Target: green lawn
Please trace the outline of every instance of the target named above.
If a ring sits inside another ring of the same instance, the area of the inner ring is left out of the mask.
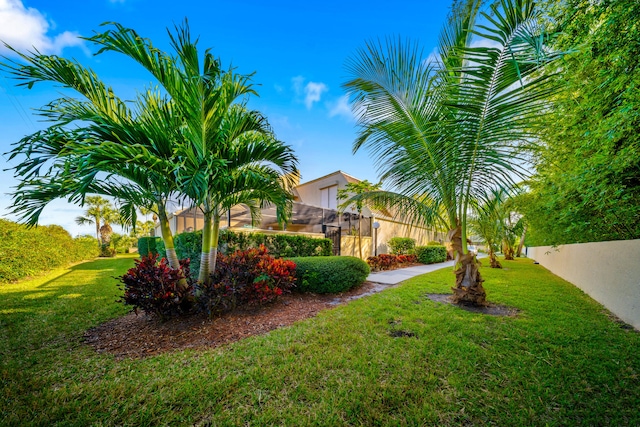
[[[80,264],[35,280],[0,287],[1,425],[64,425],[330,425],[494,425],[498,426],[551,425],[640,425],[640,333],[625,329],[610,319],[600,305],[575,288],[527,259],[503,263],[505,270],[482,269],[490,301],[517,307],[521,312],[516,318],[490,317],[431,302],[423,296],[430,292],[446,292],[453,281],[449,268],[410,280],[400,287],[323,312],[316,317],[273,332],[210,351],[183,351],[140,360],[117,361],[109,355],[98,355],[81,341],[84,330],[128,311],[115,302],[118,290],[112,277],[123,273],[132,263],[131,257]],[[414,333],[415,337],[391,337],[394,329]]]

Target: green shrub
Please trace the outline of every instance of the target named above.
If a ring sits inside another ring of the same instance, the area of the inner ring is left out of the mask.
[[[239,250],[243,251],[253,248],[257,248],[263,245],[267,248],[269,254],[277,258],[288,257],[330,256],[332,252],[332,243],[330,239],[322,238],[316,238],[299,235],[255,233],[251,233],[235,232],[231,230],[221,230],[219,241],[219,249],[222,253],[229,254]]]
[[[415,248],[415,253],[419,262],[425,264],[429,264],[442,262],[446,261],[447,255],[447,251],[445,246],[439,245],[434,245],[432,246],[419,246]]]
[[[128,253],[130,248],[136,244],[137,238],[126,235],[122,235],[114,232],[111,236],[111,245],[116,253]]]
[[[304,292],[325,293],[337,293],[346,291],[362,284],[370,273],[370,269],[366,262],[356,257],[342,256],[338,257],[334,256],[323,256],[319,257],[300,257],[290,259],[296,263],[296,268],[297,290]]]
[[[154,255],[159,254],[158,247],[160,242],[161,244],[163,240],[159,237],[142,237],[138,239],[138,251],[141,257],[146,256],[150,253]],[[160,254],[163,258],[167,255]],[[161,247],[164,248],[164,246],[162,243]]]
[[[220,231],[218,249],[220,254],[228,255],[240,251],[246,251],[264,245],[270,255],[276,258],[291,257],[328,256],[332,254],[332,243],[330,239],[318,238],[296,235],[235,232],[225,229]],[[180,233],[174,237],[174,244],[178,259],[191,259],[190,267],[192,274],[197,275],[200,265],[200,257],[202,242],[202,231]],[[163,242],[159,242],[156,247],[161,257],[165,257],[166,253]]]
[[[393,237],[387,243],[393,255],[406,255],[414,253],[415,245],[415,239],[410,238],[406,237]]]
[[[100,251],[98,246],[98,242],[96,238],[88,235],[80,236],[73,239],[74,243],[75,252],[73,258],[77,260],[81,260],[92,259],[98,256]]]
[[[73,239],[68,232],[58,225],[41,226],[28,228],[24,226],[8,220],[0,219],[0,284],[39,274],[55,268],[66,266],[71,263],[94,258],[98,255],[99,247],[96,239],[85,237]]]

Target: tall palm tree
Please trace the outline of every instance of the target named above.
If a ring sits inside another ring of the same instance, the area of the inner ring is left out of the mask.
[[[256,93],[250,81],[251,76],[238,74],[231,69],[223,70],[220,60],[207,50],[200,56],[196,41],[192,40],[187,22],[177,28],[174,34],[169,34],[176,57],[169,56],[155,48],[150,41],[139,36],[134,30],[113,23],[114,28],[89,39],[101,46],[100,52],[111,51],[122,53],[135,60],[150,72],[170,97],[173,107],[182,120],[180,131],[182,140],[176,149],[176,158],[179,162],[175,171],[180,192],[188,197],[203,210],[204,224],[199,281],[208,281],[210,260],[215,258],[212,242],[216,240],[222,207],[226,205],[225,199],[233,199],[236,182],[255,183],[258,187],[245,187],[241,193],[254,195],[257,199],[285,203],[291,199],[286,196],[286,185],[281,185],[278,192],[270,183],[287,184],[283,181],[297,174],[297,161],[290,148],[274,138],[266,121],[258,112],[246,110],[246,97]],[[253,179],[269,168],[267,175],[278,180]]]
[[[242,159],[244,165],[271,162],[285,173],[296,172],[296,160],[289,148],[278,142],[262,143],[259,139],[275,141],[265,120],[258,113],[247,111],[236,101],[254,92],[249,82],[250,77],[222,70],[219,60],[206,50],[201,71],[196,43],[192,41],[186,24],[170,36],[178,56],[173,57],[155,48],[150,41],[140,37],[133,30],[114,24],[114,29],[89,39],[101,47],[100,52],[113,51],[127,55],[144,66],[162,84],[166,96],[154,89],[139,94],[132,107],[118,98],[112,89],[100,81],[95,73],[75,62],[53,56],[17,53],[27,64],[9,62],[2,65],[23,85],[30,87],[41,81],[57,82],[76,91],[83,99],[63,97],[42,108],[39,113],[55,123],[47,129],[25,137],[11,153],[12,158],[25,153],[27,158],[15,170],[22,181],[14,195],[15,212],[34,224],[45,205],[55,198],[66,197],[74,201],[82,201],[87,192],[112,195],[120,200],[123,218],[133,225],[136,220],[135,207],[142,205],[154,210],[158,216],[170,264],[176,268],[178,264],[165,205],[171,196],[190,196],[195,202],[204,203],[209,221],[214,211],[210,190],[231,180],[229,159]],[[44,174],[39,174],[46,162],[54,162]],[[210,239],[203,239],[203,255],[210,244]],[[243,151],[235,153],[242,145],[237,142],[246,140]],[[70,131],[66,126],[72,123],[79,127]],[[227,195],[227,186],[216,192]],[[107,177],[99,176],[99,172],[108,173]]]
[[[351,60],[348,67],[352,77],[344,86],[350,96],[360,129],[354,149],[368,148],[376,158],[378,170],[390,191],[371,193],[365,197],[393,208],[398,214],[414,221],[438,223],[447,227],[456,256],[454,299],[459,303],[484,304],[486,296],[475,256],[467,249],[467,220],[473,199],[483,202],[492,189],[509,187],[526,174],[524,150],[534,143],[536,119],[545,114],[545,102],[555,89],[549,76],[538,74],[541,69],[560,56],[546,48],[542,17],[533,0],[503,0],[491,6],[491,13],[480,12],[481,0],[468,0],[457,4],[441,34],[437,59],[424,58],[415,44],[389,40],[385,43],[369,43]],[[475,40],[484,41],[489,47],[479,47]],[[483,24],[476,24],[477,16],[482,16]]]

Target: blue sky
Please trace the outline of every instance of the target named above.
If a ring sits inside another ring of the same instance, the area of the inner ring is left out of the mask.
[[[348,78],[344,62],[367,42],[391,36],[420,42],[426,56],[433,51],[450,6],[448,1],[279,1],[216,1],[112,0],[0,0],[0,39],[21,50],[35,46],[42,51],[76,59],[84,65],[93,69],[126,100],[151,81],[147,73],[135,64],[115,54],[91,55],[97,49],[78,38],[101,30],[100,23],[114,21],[135,29],[163,49],[169,49],[166,29],[188,18],[192,34],[200,36],[200,49],[211,48],[225,65],[234,65],[239,73],[255,73],[253,80],[260,96],[250,101],[250,106],[263,112],[269,119],[278,137],[293,147],[300,161],[303,182],[340,170],[362,179],[378,180],[373,161],[365,151],[352,155],[352,145],[356,135],[356,128],[341,85]],[[44,126],[30,111],[59,96],[60,90],[48,84],[30,90],[16,87],[6,75],[0,73],[0,153],[6,153],[14,142]],[[40,224],[60,224],[74,235],[94,232],[93,226],[77,226],[73,219],[82,213],[82,208],[60,201],[52,203],[42,214]],[[0,179],[0,216],[8,217],[11,201],[9,194],[16,182],[11,171],[1,171]],[[2,159],[3,169],[15,166],[5,155]]]

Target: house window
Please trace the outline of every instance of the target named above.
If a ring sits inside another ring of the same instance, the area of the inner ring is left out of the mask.
[[[338,185],[327,187],[321,189],[321,207],[331,209],[337,209],[337,195]]]

